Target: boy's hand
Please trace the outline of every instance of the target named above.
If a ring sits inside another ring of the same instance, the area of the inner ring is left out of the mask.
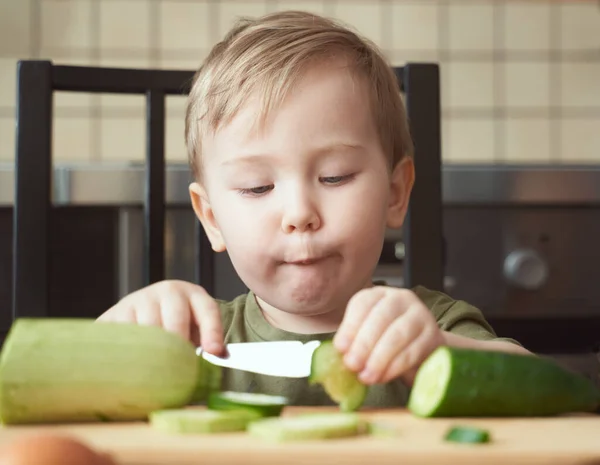
[[[162,281],[143,288],[128,295],[100,316],[96,321],[134,323],[142,325],[153,325],[162,327],[167,330],[178,334],[198,346],[202,344],[203,349],[216,355],[222,354],[223,348],[223,332],[219,309],[214,299],[200,286],[182,281]]]
[[[399,377],[411,385],[415,374],[423,360],[439,346],[444,344],[445,340],[432,313],[412,291],[404,289],[377,286],[359,291],[350,301],[343,320],[334,338],[334,346],[344,354],[344,361],[349,368],[360,374],[359,379],[366,384],[385,383]]]

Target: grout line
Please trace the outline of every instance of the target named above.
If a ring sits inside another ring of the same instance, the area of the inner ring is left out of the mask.
[[[461,108],[443,109],[442,114],[443,119],[454,120],[500,119],[504,118],[528,120],[555,120],[559,122],[564,119],[569,120],[596,120],[600,123],[600,106],[585,108],[544,107],[518,108]],[[114,105],[109,107],[105,106],[102,111],[102,117],[128,118],[138,119],[143,117],[144,110],[140,108]],[[91,117],[98,120],[97,115],[91,115],[87,106],[62,106],[55,109],[55,116],[61,118],[80,118]],[[2,106],[0,110],[0,118],[14,118],[14,106]]]
[[[30,32],[30,57],[34,59],[40,58],[42,29],[41,10],[41,0],[29,0],[30,4]]]
[[[559,59],[558,64],[550,63],[549,66],[550,73],[549,78],[549,106],[554,106],[561,109],[562,101],[562,81],[561,77],[562,63]],[[550,150],[549,157],[552,162],[557,163],[561,163],[562,143],[562,111],[558,118],[554,118],[549,122],[550,128]],[[556,50],[560,57],[561,53],[562,37],[561,16],[560,5],[550,5],[550,48]]]
[[[393,16],[393,6],[391,1],[387,0],[382,0],[380,3],[380,24],[381,30],[382,48],[390,61],[392,55],[394,35],[392,18]]]
[[[600,50],[574,51],[570,50],[560,51],[519,51],[503,50],[502,54],[506,61],[532,63],[584,63],[600,61]],[[54,57],[63,58],[88,58],[91,54],[98,57],[100,53],[106,58],[146,58],[149,50],[142,48],[138,49],[132,48],[112,49],[95,46],[90,48],[45,48],[45,52]],[[405,49],[389,49],[390,53],[413,54],[438,54],[441,61],[472,63],[491,63],[497,58],[494,52],[461,50],[453,51],[444,48],[426,49]],[[192,59],[197,58],[197,54],[205,50],[204,48],[175,49],[171,48],[161,48],[161,52],[168,55],[174,59]],[[216,37],[212,40],[221,39],[216,26],[212,20],[208,29],[215,30]],[[4,51],[0,53],[0,58],[14,58],[14,53]],[[91,0],[94,4],[99,0]],[[445,34],[440,32],[441,37]]]
[[[97,94],[92,94],[90,101],[91,118],[90,139],[90,160],[94,163],[102,160],[102,119],[101,96]],[[93,64],[99,64],[101,60],[101,47],[100,49],[101,34],[100,30],[101,26],[101,7],[100,0],[91,0],[91,7],[90,30],[92,48],[88,52]]]
[[[221,12],[219,6],[219,0],[213,0],[208,2],[208,14],[206,19],[207,29],[208,27],[210,41],[215,44],[222,40],[220,28]]]
[[[506,139],[507,141],[507,117],[505,109],[507,100],[506,95],[507,91],[505,71],[506,71],[506,58],[503,52],[503,48],[505,41],[506,11],[506,7],[504,3],[494,3],[493,7],[493,48],[494,60],[492,66],[493,72],[492,76],[493,82],[493,104],[496,116],[493,133],[494,137],[493,145],[494,147],[493,162],[498,163],[505,162],[508,157]]]
[[[148,66],[157,68],[160,67],[162,56],[162,51],[161,47],[162,39],[162,31],[160,17],[161,19],[161,8],[162,2],[159,0],[150,0],[148,4],[149,14],[148,42],[150,46],[147,52]]]

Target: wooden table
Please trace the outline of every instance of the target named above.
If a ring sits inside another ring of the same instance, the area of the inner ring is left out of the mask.
[[[361,411],[365,417],[394,428],[394,434],[386,437],[369,436],[322,441],[309,441],[280,444],[274,444],[251,437],[243,433],[179,436],[157,432],[145,423],[129,423],[39,426],[9,426],[0,430],[0,447],[20,435],[43,432],[64,433],[80,439],[96,449],[110,453],[120,465],[229,465],[233,464],[254,465],[344,464],[403,465],[421,464],[450,465],[538,464],[543,465],[567,464],[600,465],[600,415],[576,415],[548,418],[468,419],[464,418],[442,419],[418,419],[404,409]],[[492,441],[487,444],[471,445],[448,443],[443,440],[444,434],[451,425],[467,425],[484,427],[490,431]],[[332,410],[327,408],[308,408],[290,407],[285,410],[284,415]]]

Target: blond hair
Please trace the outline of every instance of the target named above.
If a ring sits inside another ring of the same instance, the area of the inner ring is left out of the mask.
[[[190,165],[196,180],[201,180],[202,137],[211,131],[216,132],[220,126],[229,123],[252,93],[258,92],[261,103],[260,120],[264,121],[270,111],[280,104],[307,66],[316,60],[330,58],[337,53],[350,60],[353,69],[367,78],[371,95],[372,109],[381,144],[391,170],[403,157],[412,155],[413,148],[406,115],[396,77],[390,65],[376,45],[335,20],[300,11],[289,11],[269,14],[257,19],[241,19],[220,43],[216,44],[194,77],[187,103],[185,127],[185,137]]]

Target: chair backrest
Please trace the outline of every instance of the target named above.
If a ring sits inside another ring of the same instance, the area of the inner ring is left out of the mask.
[[[144,286],[165,278],[164,250],[165,204],[165,100],[167,95],[186,95],[195,71],[156,70],[70,66],[56,65],[46,60],[22,60],[17,65],[17,106],[15,187],[13,218],[13,318],[49,316],[49,240],[52,209],[52,128],[54,91],[133,94],[146,95],[146,165],[144,211],[145,230],[144,239]],[[415,162],[417,177],[403,233],[406,252],[403,265],[405,287],[419,284],[435,289],[442,289],[443,261],[442,253],[440,111],[439,68],[434,64],[409,64],[394,69],[404,94],[412,133],[415,143]],[[196,221],[197,239],[196,282],[213,294],[214,288],[214,254],[201,225]]]

